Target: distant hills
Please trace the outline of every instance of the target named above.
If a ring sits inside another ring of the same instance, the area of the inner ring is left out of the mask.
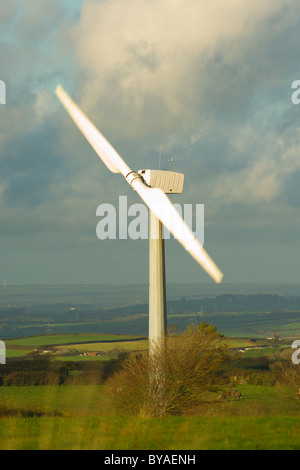
[[[24,336],[57,333],[105,333],[146,335],[148,330],[148,317],[147,286],[10,286],[0,291],[0,339]],[[233,336],[264,336],[273,333],[289,336],[300,334],[300,291],[297,285],[244,285],[222,285],[223,292],[213,295],[217,290],[216,286],[182,285],[173,285],[169,287],[167,305],[168,325],[176,325],[181,328],[192,322],[206,321],[215,325],[222,334]]]

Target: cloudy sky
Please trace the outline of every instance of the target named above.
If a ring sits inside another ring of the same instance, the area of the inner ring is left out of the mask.
[[[96,208],[105,202],[118,206],[118,195],[127,195],[129,204],[141,202],[121,176],[110,173],[77,129],[55,96],[55,87],[59,82],[82,108],[132,168],[158,168],[160,144],[162,148],[162,168],[168,169],[168,159],[173,158],[173,169],[185,173],[184,194],[172,197],[173,202],[205,205],[205,247],[224,273],[224,282],[300,282],[300,107],[292,103],[292,82],[300,78],[300,3],[296,0],[225,0],[43,0],[10,0],[0,2],[0,79],[6,83],[6,103],[0,106],[0,278],[11,284],[56,283],[146,283],[148,279],[148,242],[144,240],[99,240],[96,235]],[[175,240],[166,243],[167,282],[213,282]]]

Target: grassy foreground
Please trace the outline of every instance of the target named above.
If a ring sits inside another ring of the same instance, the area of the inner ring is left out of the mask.
[[[162,420],[134,418],[105,418],[97,417],[75,418],[43,418],[10,418],[2,419],[0,425],[0,448],[8,450],[90,450],[94,449],[109,450],[208,450],[212,449],[251,450],[281,450],[300,450],[300,426],[298,417],[192,417],[170,417]]]
[[[93,335],[57,335],[26,338],[9,341],[7,351],[14,357],[31,352],[35,348],[43,348],[50,343],[61,351],[64,343],[69,353],[74,353],[75,364],[71,355],[61,356],[54,351],[47,357],[38,354],[33,359],[9,360],[2,370],[3,380],[0,390],[0,450],[138,450],[300,450],[300,401],[297,397],[298,381],[277,380],[280,361],[290,361],[291,349],[281,342],[276,348],[268,347],[257,349],[252,346],[266,346],[262,340],[253,342],[248,339],[231,338],[231,347],[244,348],[231,373],[235,378],[236,387],[241,393],[241,399],[234,399],[231,395],[221,401],[217,395],[214,402],[209,404],[203,399],[202,404],[193,410],[193,415],[167,416],[161,419],[117,416],[110,409],[107,390],[106,373],[113,371],[116,363],[110,354],[115,350],[134,349],[139,350],[147,347],[146,339],[140,337]],[[106,364],[102,363],[102,357],[79,357],[79,353],[85,351],[103,351]]]
[[[243,397],[240,401],[230,400],[207,412],[203,409],[199,416],[170,416],[162,419],[148,418],[134,418],[109,416],[102,404],[101,396],[103,386],[79,386],[0,387],[0,401],[5,403],[10,410],[33,411],[41,417],[22,417],[16,412],[16,416],[2,417],[0,421],[0,450],[82,450],[86,449],[115,450],[214,450],[228,449],[237,450],[273,449],[300,450],[300,402],[295,398],[294,391],[287,387],[273,387],[244,385],[240,387]]]

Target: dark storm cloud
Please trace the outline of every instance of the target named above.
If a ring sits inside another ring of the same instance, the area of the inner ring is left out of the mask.
[[[55,124],[47,121],[44,125],[16,141],[10,141],[6,146],[4,153],[5,155],[1,162],[1,173],[0,180],[5,181],[4,200],[10,206],[31,206],[32,210],[34,207],[53,199],[55,195],[52,190],[52,184],[58,172],[64,172],[63,162],[63,158],[58,154],[56,142],[59,134],[59,129]]]

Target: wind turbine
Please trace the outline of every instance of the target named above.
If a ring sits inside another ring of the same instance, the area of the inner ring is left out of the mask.
[[[121,173],[133,189],[137,192],[149,209],[149,325],[149,345],[159,343],[166,333],[166,297],[165,274],[164,243],[162,231],[163,224],[169,231],[181,244],[216,283],[220,283],[223,278],[223,274],[201,245],[191,230],[184,221],[165,193],[182,193],[183,179],[182,174],[169,171],[153,170],[146,170],[132,171],[113,147],[74,102],[59,84],[55,91],[57,96],[75,123],[110,171],[114,173]]]

